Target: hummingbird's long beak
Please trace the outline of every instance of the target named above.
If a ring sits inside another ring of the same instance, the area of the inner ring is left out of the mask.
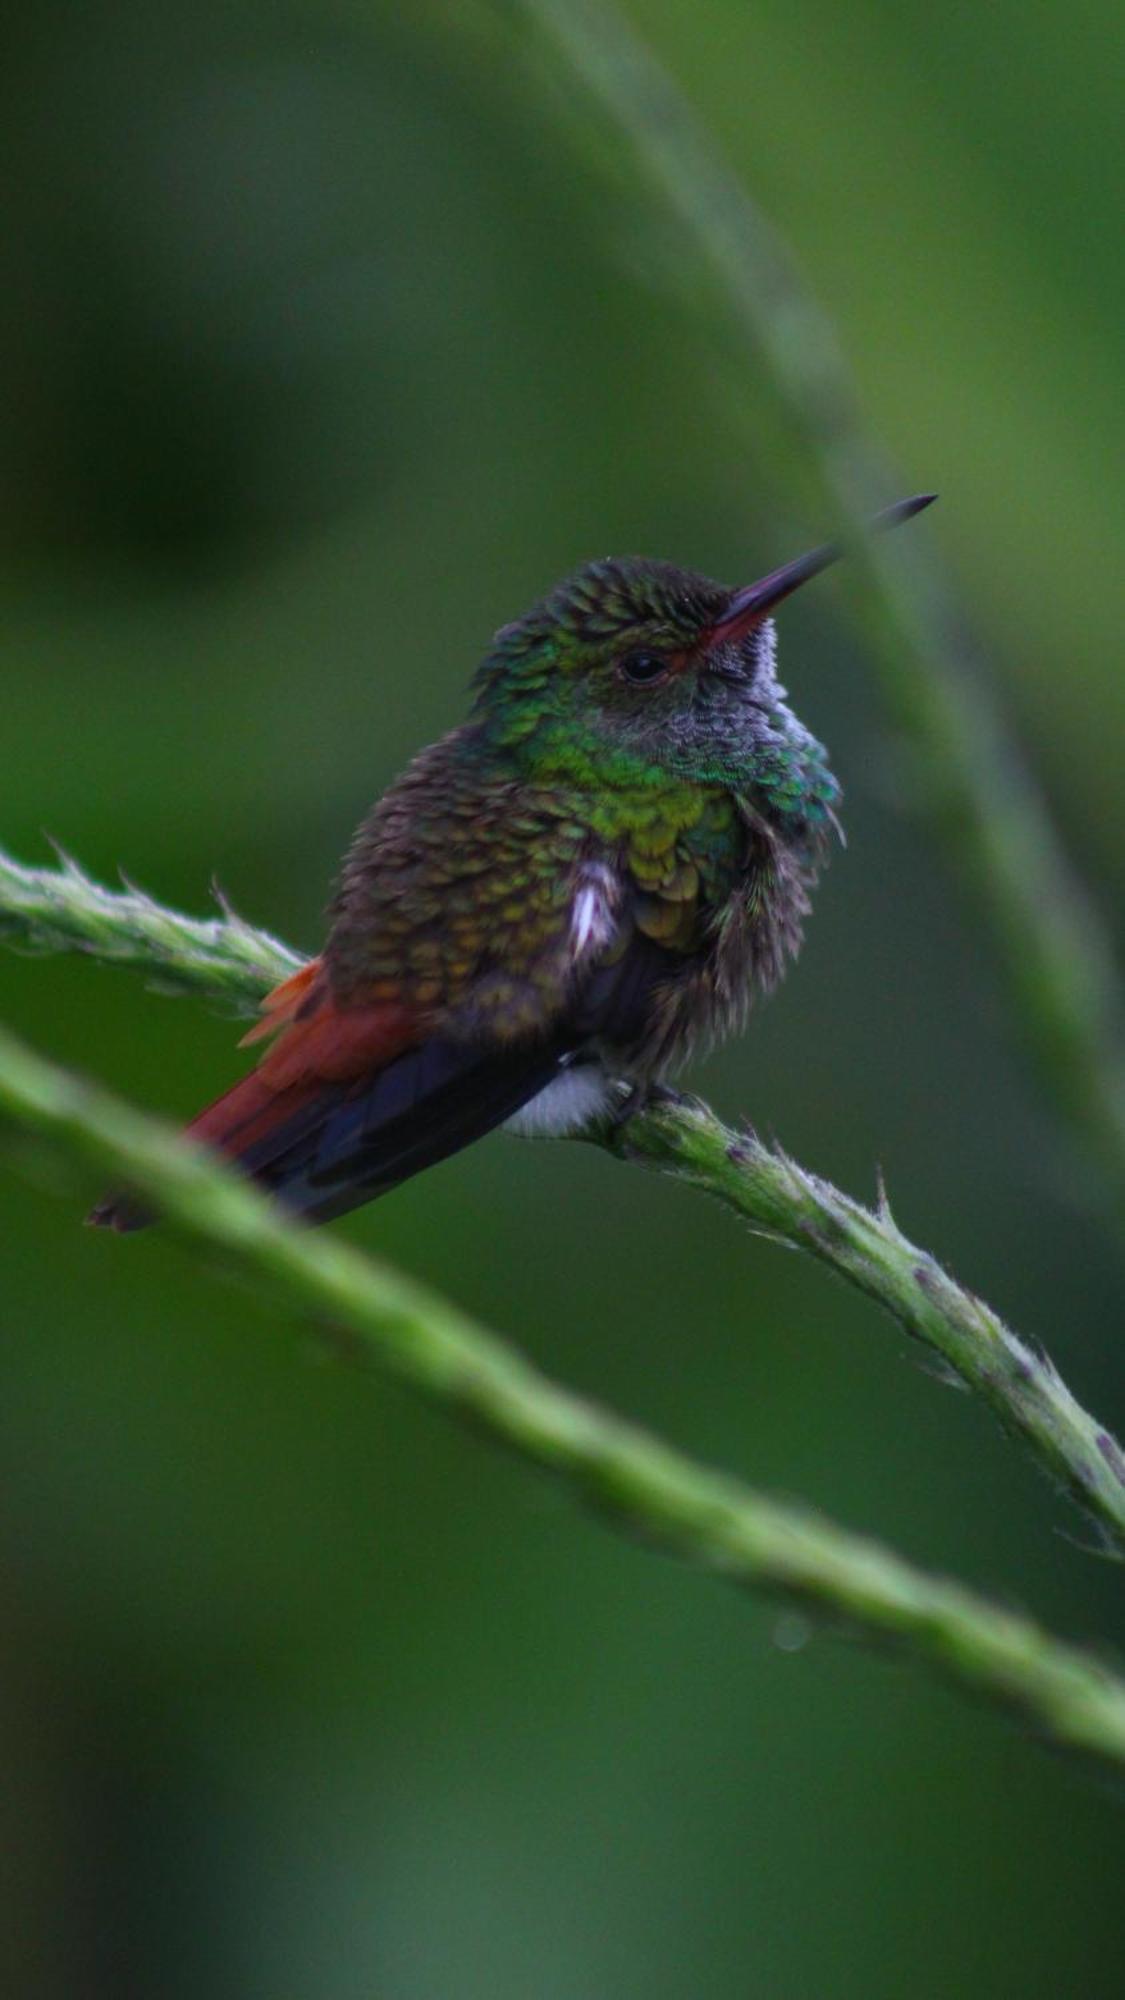
[[[765,617],[774,607],[813,577],[841,558],[845,551],[835,544],[825,544],[787,564],[735,593],[722,617],[711,630],[710,644],[739,638]],[[932,504],[938,495],[932,493],[914,496],[887,507],[877,514],[870,524],[873,532],[883,532],[908,520]]]

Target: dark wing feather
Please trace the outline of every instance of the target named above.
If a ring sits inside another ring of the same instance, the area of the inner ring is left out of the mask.
[[[397,1057],[373,1077],[357,1085],[339,1086],[319,1099],[319,1115],[310,1116],[311,1106],[298,1113],[288,1131],[283,1127],[241,1155],[240,1165],[308,1221],[326,1221],[370,1200],[480,1138],[518,1110],[556,1075],[564,1054],[557,1045],[543,1043],[496,1052],[435,1038]]]

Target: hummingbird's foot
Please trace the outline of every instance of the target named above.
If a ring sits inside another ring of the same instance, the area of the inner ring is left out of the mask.
[[[682,1093],[661,1082],[620,1079],[618,1087],[620,1093],[609,1120],[610,1129],[616,1132],[642,1113],[662,1106],[675,1107],[686,1101]]]

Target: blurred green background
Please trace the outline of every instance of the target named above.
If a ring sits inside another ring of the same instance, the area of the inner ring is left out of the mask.
[[[47,1157],[12,1150],[0,1242],[0,1923],[13,1996],[236,1996],[238,2000],[829,2000],[1120,1992],[1122,1803],[940,1687],[618,1541],[526,1472],[399,1394],[328,1363],[262,1300],[154,1235],[125,1245],[80,1230],[82,1191]],[[492,630],[585,556],[635,548],[743,580],[820,537],[759,381],[736,391],[760,421],[756,453],[704,334],[666,286],[668,246],[574,136],[499,8],[444,5],[43,5],[7,13],[0,114],[7,231],[0,252],[0,551],[5,845],[40,861],[45,829],[90,866],[202,911],[213,874],[246,913],[313,949],[329,881],[353,823],[413,750],[461,715],[467,675]],[[1078,859],[1113,914],[1125,881],[1120,464],[1123,295],[1120,99],[1125,17],[1107,2],[926,6],[919,0],[634,0],[630,9],[790,241],[838,325],[874,427],[911,487],[938,487],[943,504],[912,532],[937,539]],[[536,1147],[498,1136],[343,1225],[520,1339],[543,1366],[693,1449],[1109,1647],[1125,1641],[1119,1572],[1076,1548],[1085,1531],[976,1406],[938,1386],[869,1307],[700,1202],[577,1147]],[[784,611],[784,676],[845,780],[849,845],[826,877],[801,965],[743,1040],[697,1072],[700,1088],[860,1194],[882,1163],[901,1223],[1054,1353],[1081,1396],[1125,1427],[1120,1262],[1011,1048],[985,944],[900,799],[910,780],[888,737],[833,582]],[[233,1028],[109,969],[3,957],[1,1012],[41,1048],[182,1116],[237,1072]]]

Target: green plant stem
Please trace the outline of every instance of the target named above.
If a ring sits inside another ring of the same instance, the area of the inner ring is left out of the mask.
[[[1125,1208],[1125,1058],[1118,973],[1101,921],[1065,855],[1039,791],[1008,735],[971,655],[959,611],[928,554],[925,530],[881,544],[860,539],[871,515],[894,496],[886,466],[870,444],[833,326],[800,276],[785,247],[660,63],[608,0],[493,0],[509,20],[526,23],[566,67],[566,106],[593,106],[630,149],[633,167],[678,231],[676,260],[693,313],[713,327],[712,298],[721,296],[740,362],[766,378],[805,466],[856,554],[853,574],[884,699],[911,759],[909,795],[959,865],[985,917],[1017,1024],[1050,1097]],[[700,265],[711,284],[695,282]]]
[[[1111,1550],[1125,1551],[1125,1457],[1113,1436],[1075,1400],[1044,1351],[1015,1335],[988,1306],[960,1285],[898,1229],[884,1195],[875,1213],[746,1132],[734,1133],[696,1100],[656,1105],[619,1128],[590,1135],[609,1151],[690,1183],[716,1196],[766,1235],[810,1253],[886,1309],[906,1332],[941,1358],[1027,1446],[1042,1469],[1081,1505]],[[253,1012],[270,985],[287,977],[301,961],[291,950],[232,915],[201,924],[132,891],[114,892],[92,882],[71,862],[61,871],[21,867],[0,852],[0,936],[27,950],[73,949],[156,973],[162,987],[216,998],[233,1011]]]
[[[50,1139],[100,1174],[121,1177],[140,1186],[182,1233],[228,1254],[249,1272],[271,1280],[288,1310],[313,1314],[352,1358],[377,1365],[554,1475],[611,1520],[679,1558],[753,1589],[764,1590],[898,1647],[1009,1709],[1048,1740],[1116,1771],[1125,1770],[1125,1684],[1094,1658],[1053,1638],[1029,1619],[995,1607],[956,1583],[919,1572],[884,1548],[692,1462],[662,1442],[549,1382],[506,1344],[433,1292],[332,1237],[294,1224],[222,1163],[104,1091],[45,1062],[0,1030],[0,1113]]]
[[[618,1129],[597,1136],[597,1142],[625,1158],[680,1179],[716,1197],[769,1238],[806,1251],[887,1310],[910,1336],[939,1356],[963,1383],[978,1393],[1005,1427],[1025,1443],[1043,1470],[1068,1491],[1097,1526],[1108,1549],[1125,1551],[1125,1456],[1117,1442],[1077,1401],[1042,1348],[1018,1337],[986,1303],[965,1288],[898,1229],[884,1191],[874,1212],[747,1131],[732,1132],[698,1099],[656,1105]]]
[[[142,971],[156,990],[199,998],[237,1014],[253,1012],[263,993],[300,967],[301,957],[264,931],[246,925],[223,901],[221,916],[199,921],[161,906],[130,882],[120,891],[103,888],[64,855],[57,869],[23,867],[0,850],[0,940],[21,951],[38,954],[72,950]]]

